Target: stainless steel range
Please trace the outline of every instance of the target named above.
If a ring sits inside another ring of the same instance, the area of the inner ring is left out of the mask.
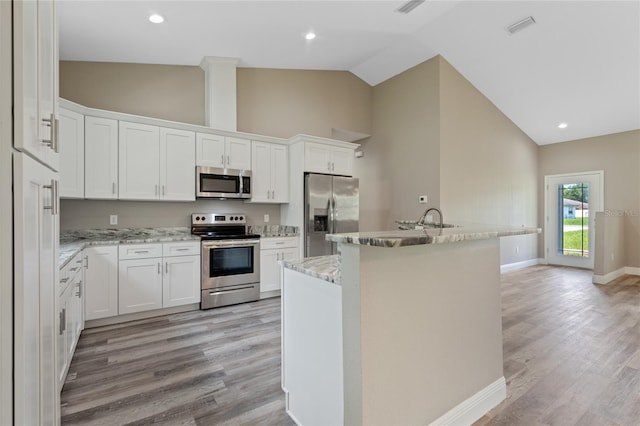
[[[260,293],[260,236],[246,233],[246,218],[244,214],[192,213],[192,234],[200,236],[202,240],[202,254],[201,309],[205,309],[258,300]]]

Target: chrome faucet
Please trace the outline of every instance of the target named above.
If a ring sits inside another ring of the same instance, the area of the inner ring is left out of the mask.
[[[434,207],[427,209],[420,218],[416,224],[421,226],[425,224],[425,221],[427,216],[429,212],[434,211],[438,212],[440,219],[440,229],[443,229],[443,217],[442,212],[437,208]]]

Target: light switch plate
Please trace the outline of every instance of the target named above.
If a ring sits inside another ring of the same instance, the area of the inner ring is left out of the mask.
[[[270,219],[269,214],[264,214],[264,222],[267,223],[268,223]]]
[[[116,215],[110,215],[110,225],[117,225],[118,223],[118,216]]]

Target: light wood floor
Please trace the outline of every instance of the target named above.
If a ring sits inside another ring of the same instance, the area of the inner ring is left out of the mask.
[[[293,425],[284,412],[284,398],[280,386],[280,299],[268,299],[259,302],[205,311],[190,312],[114,326],[84,330],[61,397],[63,424],[95,424],[112,425],[162,423],[169,425],[191,424],[204,425]],[[593,286],[590,271],[558,267],[536,266],[502,275],[504,367],[508,395],[505,401],[477,422],[475,426],[494,425],[608,425],[631,426],[640,425],[640,277],[623,277],[606,286]]]

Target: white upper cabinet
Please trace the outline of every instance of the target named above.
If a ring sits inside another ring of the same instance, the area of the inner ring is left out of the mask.
[[[312,142],[305,142],[305,172],[309,172],[349,176],[353,176],[353,162],[354,150],[352,149]]]
[[[160,128],[160,187],[161,199],[165,200],[188,201],[195,201],[195,133],[188,131],[164,128]]]
[[[84,156],[85,122],[84,116],[73,111],[61,108],[59,112],[60,120],[59,135],[61,143],[60,146],[60,197],[65,198],[84,198]]]
[[[160,151],[159,128],[155,126],[119,121],[119,199],[146,200],[158,200],[160,196]]]
[[[59,142],[57,136],[57,45],[55,9],[52,0],[39,0],[37,1],[17,1],[13,3],[14,25],[13,38],[14,68],[14,145],[16,149],[27,152],[54,170],[58,170],[59,162]]]
[[[218,135],[201,133],[196,133],[196,165],[201,166],[247,170],[251,170],[251,141],[246,139],[231,137],[226,137]]]
[[[194,132],[165,128],[155,126],[119,121],[119,199],[189,201],[195,200],[195,137]]]
[[[118,199],[118,120],[86,116],[85,121],[85,199]]]
[[[272,203],[287,203],[289,198],[288,163],[288,147],[284,145],[261,142],[254,141],[252,147],[252,195],[251,202]]]

